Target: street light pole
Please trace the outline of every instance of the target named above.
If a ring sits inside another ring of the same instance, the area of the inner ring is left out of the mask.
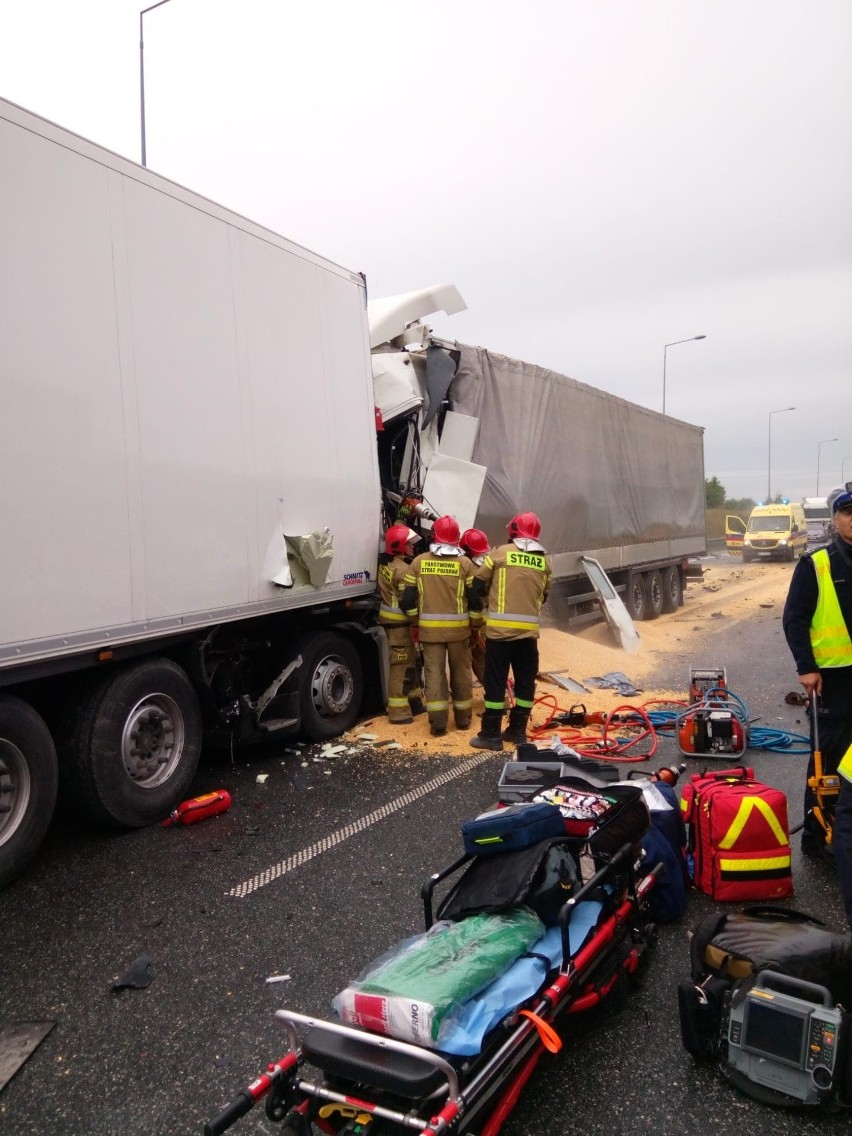
[[[823,444],[833,443],[838,441],[837,437],[832,439],[820,440],[818,450],[817,478],[816,495],[818,498],[820,494],[819,484],[820,480],[820,470],[821,448]]]
[[[847,461],[852,462],[852,456],[849,456],[842,458],[841,469],[841,483],[845,484],[846,480],[845,469]]]
[[[707,336],[702,334],[685,339],[666,344],[664,346],[663,386],[662,411],[664,416],[666,412],[666,353],[668,347],[688,342],[705,339]]]
[[[144,51],[143,18],[146,13],[169,2],[169,0],[158,0],[158,2],[139,12],[139,52],[140,88],[141,134],[141,163],[144,168],[147,164],[146,159],[145,99],[144,78]]]
[[[771,489],[771,419],[773,414],[796,410],[795,406],[769,412],[768,419],[768,458],[767,463],[768,469],[767,492],[767,503],[771,503],[772,498]]]

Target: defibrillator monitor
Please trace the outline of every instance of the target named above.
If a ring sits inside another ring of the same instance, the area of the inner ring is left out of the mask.
[[[748,1080],[802,1101],[816,1103],[832,1091],[844,1016],[841,1008],[835,1006],[828,988],[770,971],[764,971],[758,977],[753,987],[732,1002],[728,1026],[728,1064]]]

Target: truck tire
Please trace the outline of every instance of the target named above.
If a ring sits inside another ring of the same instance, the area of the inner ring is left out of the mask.
[[[646,603],[645,616],[646,621],[656,619],[662,613],[664,600],[662,578],[659,570],[652,570],[644,575],[644,583]]]
[[[679,570],[675,566],[671,566],[662,571],[663,613],[670,614],[674,612],[683,604],[683,588]]]
[[[58,787],[58,769],[56,751],[49,731],[43,720],[28,704],[14,696],[2,696],[0,700],[0,888],[5,887],[21,874],[37,851],[50,824],[56,804]]]
[[[646,597],[644,580],[640,573],[630,573],[625,594],[624,601],[629,614],[634,622],[642,622],[646,617]]]
[[[357,650],[349,640],[339,633],[326,631],[304,638],[298,648],[304,662],[298,673],[301,732],[308,740],[319,741],[339,735],[352,727],[357,720],[363,696],[363,670]]]
[[[160,821],[185,797],[196,772],[202,745],[202,718],[196,694],[185,671],[168,659],[150,659],[110,674],[90,691],[76,710],[66,734],[62,765],[63,793],[94,822],[110,828],[140,827]]]

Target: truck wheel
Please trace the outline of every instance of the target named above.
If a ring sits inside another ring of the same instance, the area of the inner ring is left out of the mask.
[[[93,689],[77,709],[67,734],[67,759],[62,763],[63,789],[91,820],[108,827],[141,827],[162,820],[186,795],[196,771],[202,745],[202,720],[197,698],[188,676],[178,665],[166,659],[150,659],[113,673]]]
[[[56,752],[49,730],[40,716],[23,701],[13,696],[5,696],[0,699],[0,887],[4,887],[21,874],[37,850],[50,824],[57,799],[58,771]]]
[[[336,632],[323,632],[304,639],[298,648],[304,662],[298,673],[301,731],[309,740],[320,741],[339,735],[352,727],[357,719],[363,696],[363,671],[357,651],[349,640]]]
[[[683,591],[680,573],[676,567],[670,566],[662,572],[663,613],[670,614],[674,612],[683,604]]]
[[[646,602],[645,620],[651,620],[658,618],[663,609],[663,587],[661,574],[657,569],[644,574],[644,582]]]
[[[630,615],[634,622],[642,622],[646,617],[646,597],[644,580],[640,573],[633,573],[629,574],[625,598],[625,604]]]

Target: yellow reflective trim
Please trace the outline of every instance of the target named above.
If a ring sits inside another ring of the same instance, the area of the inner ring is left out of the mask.
[[[791,856],[770,857],[759,859],[732,859],[720,857],[718,863],[721,870],[731,872],[747,872],[776,870],[780,868],[789,868],[791,863]]]
[[[515,549],[507,551],[506,558],[507,565],[515,567],[526,567],[533,568],[541,572],[546,571],[546,562],[544,554],[527,552]]]
[[[784,846],[788,844],[788,837],[769,803],[761,797],[753,796],[747,796],[742,799],[736,815],[723,839],[719,842],[718,847],[722,849],[731,849],[741,834],[753,811],[756,807],[767,822],[779,845]]]
[[[421,575],[427,575],[460,576],[460,565],[458,560],[447,560],[429,560],[421,562],[419,567]]]
[[[387,705],[390,708],[399,708],[403,707],[408,708],[409,704],[407,696],[402,698],[388,698]]]
[[[427,701],[426,704],[427,711],[444,710],[449,710],[449,703],[447,700],[439,701]]]
[[[499,568],[497,574],[497,599],[496,610],[499,612],[505,611],[505,598],[506,576],[505,568]]]

